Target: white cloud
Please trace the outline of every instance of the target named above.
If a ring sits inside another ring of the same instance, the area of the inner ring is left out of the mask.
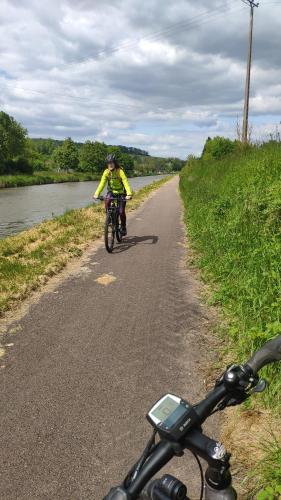
[[[0,107],[20,120],[33,136],[51,136],[62,137],[70,135],[79,140],[94,138],[110,143],[141,147],[159,155],[179,155],[183,158],[192,151],[199,152],[207,136],[222,134],[234,136],[236,117],[242,115],[248,21],[248,10],[240,1],[202,0],[200,4],[187,0],[179,0],[175,3],[157,0],[49,0],[43,4],[33,0],[1,0],[1,34]],[[258,134],[262,134],[280,120],[281,107],[280,32],[281,25],[280,6],[267,4],[264,0],[255,16],[255,45],[252,81],[251,117]]]

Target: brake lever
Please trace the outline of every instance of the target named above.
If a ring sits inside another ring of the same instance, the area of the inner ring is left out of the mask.
[[[261,379],[257,381],[257,384],[252,387],[250,391],[246,392],[247,391],[242,391],[236,390],[234,394],[226,396],[218,405],[217,408],[218,411],[221,411],[228,407],[239,405],[248,399],[252,394],[256,393],[260,393],[264,391],[268,385],[267,381],[265,379]]]
[[[244,392],[243,394],[242,392],[240,393],[235,395],[235,398],[233,395],[229,396],[227,396],[218,404],[217,409],[218,411],[222,411],[227,407],[229,407],[239,405],[244,402],[244,401],[250,397],[250,394]]]
[[[252,389],[251,394],[256,393],[260,393],[264,391],[268,386],[269,385],[267,380],[265,379],[260,379],[256,385]]]

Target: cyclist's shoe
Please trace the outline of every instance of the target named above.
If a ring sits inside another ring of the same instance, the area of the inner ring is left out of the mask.
[[[121,232],[121,236],[123,236],[123,237],[127,235],[127,228],[125,227],[121,227],[121,231],[119,232]]]

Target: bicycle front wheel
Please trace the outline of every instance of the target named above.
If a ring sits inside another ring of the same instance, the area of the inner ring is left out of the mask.
[[[104,232],[104,238],[106,250],[110,253],[112,253],[114,247],[115,235],[115,226],[112,222],[112,219],[110,215],[107,215]]]
[[[121,226],[120,221],[118,220],[116,228],[116,238],[118,243],[121,243],[122,241]]]

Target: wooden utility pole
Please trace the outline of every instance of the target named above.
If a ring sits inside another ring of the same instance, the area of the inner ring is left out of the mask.
[[[254,8],[260,6],[252,0],[241,0],[246,4],[250,6],[250,15],[249,38],[248,51],[247,66],[247,70],[245,88],[244,112],[243,117],[243,123],[242,142],[247,144],[248,140],[248,127],[249,105],[250,88],[251,70],[252,57],[253,35],[253,26],[254,12]]]

